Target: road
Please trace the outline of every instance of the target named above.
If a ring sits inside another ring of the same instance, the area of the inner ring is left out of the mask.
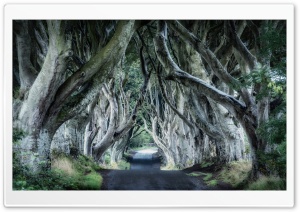
[[[201,179],[193,177],[187,175],[182,171],[168,171],[160,170],[160,163],[152,157],[153,152],[149,151],[138,151],[133,157],[130,170],[111,170],[105,171],[101,173],[103,177],[103,182],[101,190],[205,190],[209,189],[206,185]]]

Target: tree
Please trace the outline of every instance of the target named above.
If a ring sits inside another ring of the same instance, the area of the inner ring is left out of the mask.
[[[166,164],[182,168],[213,159],[222,164],[248,157],[245,148],[247,139],[251,147],[252,179],[256,178],[270,170],[264,159],[271,149],[278,149],[271,138],[262,136],[274,126],[274,120],[284,123],[284,109],[276,110],[286,99],[281,97],[285,92],[285,41],[286,25],[285,21],[272,20],[242,21],[207,20],[137,21],[68,21],[53,20],[49,21],[14,21],[14,127],[23,130],[26,135],[21,142],[24,153],[20,160],[33,171],[41,170],[41,161],[49,162],[50,149],[60,149],[69,153],[73,150],[91,156],[99,162],[106,151],[111,148],[111,156],[113,161],[119,160],[131,137],[143,126],[163,153]],[[285,139],[280,139],[280,145],[285,146]],[[141,69],[136,68],[140,63]]]
[[[161,63],[167,72],[167,79],[173,80],[177,80],[182,84],[192,89],[201,93],[210,99],[226,108],[240,123],[246,133],[250,143],[252,151],[252,178],[258,178],[260,171],[265,169],[263,164],[259,163],[260,159],[256,152],[264,152],[266,147],[267,142],[260,137],[256,131],[261,124],[269,118],[270,96],[265,96],[262,98],[256,98],[254,93],[259,93],[268,85],[263,82],[271,79],[264,76],[253,84],[251,89],[247,89],[239,80],[233,77],[225,66],[226,64],[218,59],[213,51],[191,32],[178,21],[172,21],[168,22],[168,26],[185,42],[192,46],[206,62],[212,74],[216,76],[221,82],[234,89],[240,97],[239,99],[212,86],[201,79],[195,77],[184,71],[175,63],[170,54],[166,42],[167,22],[158,22],[157,33],[155,40],[155,46],[158,57]],[[232,47],[228,49],[229,53],[225,52],[230,58],[232,54],[238,55],[236,56],[240,71],[244,74],[262,71],[271,72],[271,57],[272,53],[270,48],[266,56],[261,58],[259,62],[242,41],[237,32],[234,21],[225,21],[224,24],[226,28],[225,35]],[[255,28],[260,33],[266,33],[269,29],[263,21],[260,29]],[[277,21],[270,24],[273,29],[279,28],[283,30],[284,26]],[[254,47],[258,48],[257,54],[261,52],[260,49],[265,47],[262,39],[261,44]],[[222,48],[222,45],[217,48]]]
[[[15,122],[16,126],[26,132],[26,136],[22,141],[22,147],[27,154],[26,156],[22,156],[22,161],[34,171],[40,170],[40,161],[49,161],[50,146],[51,141],[56,131],[61,124],[83,111],[87,106],[99,93],[102,83],[106,81],[108,77],[117,65],[123,56],[127,46],[134,32],[139,25],[139,22],[131,21],[120,21],[116,24],[108,22],[102,22],[66,21],[52,20],[45,23],[39,20],[35,23],[30,22],[31,26],[29,27],[28,21],[18,21],[14,22],[14,26],[16,37],[18,41],[17,45],[19,72],[20,79],[26,79],[21,84],[20,94],[19,98],[23,101],[19,111],[14,112],[19,114]],[[23,43],[29,39],[28,31],[36,32],[31,35],[38,45],[34,51],[35,55],[31,55],[30,48]],[[34,71],[31,61],[36,63],[36,71]],[[71,74],[66,73],[69,66]],[[116,29],[112,36],[110,35],[113,29]],[[21,56],[27,54],[26,58]],[[36,56],[32,60],[31,57]],[[32,73],[36,73],[35,77]],[[24,75],[28,77],[21,77]]]

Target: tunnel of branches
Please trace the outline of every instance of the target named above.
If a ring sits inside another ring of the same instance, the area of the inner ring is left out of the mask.
[[[21,157],[22,163],[34,171],[39,171],[43,160],[50,164],[53,155],[59,153],[75,156],[81,154],[91,157],[98,163],[106,163],[109,156],[111,163],[117,163],[127,151],[134,147],[146,145],[157,147],[164,164],[182,169],[208,160],[220,164],[238,160],[252,161],[252,176],[257,177],[262,170],[269,170],[261,161],[261,156],[276,148],[282,140],[273,143],[269,141],[266,125],[270,120],[277,120],[285,116],[285,91],[286,21],[248,20],[200,20],[190,21],[124,20],[120,21],[86,20],[45,20],[13,21],[13,86],[14,96],[13,109],[14,129],[23,131],[27,135],[22,138],[20,146],[26,154]]]

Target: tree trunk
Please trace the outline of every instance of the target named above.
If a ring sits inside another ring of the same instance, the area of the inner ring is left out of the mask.
[[[22,138],[20,146],[21,150],[20,157],[21,164],[25,167],[27,167],[31,173],[36,173],[42,170],[42,169],[46,169],[50,168],[50,154],[51,136],[46,129],[41,129],[38,135],[36,136],[31,135],[27,135],[23,138]]]

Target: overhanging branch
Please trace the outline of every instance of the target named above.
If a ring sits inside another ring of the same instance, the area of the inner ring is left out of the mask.
[[[245,112],[246,108],[245,104],[239,101],[232,96],[225,93],[219,90],[208,84],[202,80],[195,77],[181,70],[178,66],[172,59],[166,45],[164,37],[162,36],[162,32],[158,32],[158,33],[154,41],[156,52],[159,60],[163,66],[169,74],[169,79],[179,79],[182,84],[191,86],[194,89],[221,104],[231,112],[232,114],[236,114],[236,112],[241,113]],[[193,34],[189,37],[193,38]],[[165,29],[160,28],[161,31]]]

